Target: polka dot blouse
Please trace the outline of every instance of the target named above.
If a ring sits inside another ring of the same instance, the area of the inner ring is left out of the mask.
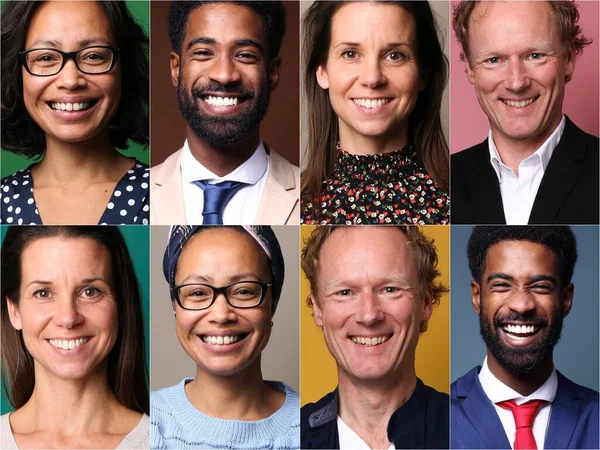
[[[322,184],[323,191],[319,202],[301,200],[301,224],[308,224],[439,224],[447,224],[449,215],[449,200],[447,194],[438,187],[424,167],[418,154],[410,144],[401,150],[382,154],[370,155],[353,155],[338,148],[337,160],[333,175]]]
[[[149,167],[137,160],[134,165],[118,182],[98,224],[104,225],[127,224],[140,224],[147,225],[149,221]],[[0,223],[16,225],[37,225],[42,224],[33,193],[33,182],[29,165],[29,167],[1,180],[0,193]]]

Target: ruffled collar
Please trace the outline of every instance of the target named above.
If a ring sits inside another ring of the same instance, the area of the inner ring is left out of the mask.
[[[344,177],[357,178],[369,178],[375,176],[388,176],[395,175],[406,170],[406,166],[410,165],[418,156],[411,143],[399,150],[380,154],[351,154],[341,149],[338,142],[337,149],[337,160],[335,168],[335,173]]]

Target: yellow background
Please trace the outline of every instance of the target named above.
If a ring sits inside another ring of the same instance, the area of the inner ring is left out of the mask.
[[[308,281],[302,272],[301,288],[301,405],[316,401],[336,387],[337,383],[337,375],[335,362],[328,351],[323,338],[321,329],[315,325],[311,314],[312,310],[306,304],[306,299],[310,293]],[[425,384],[433,387],[439,391],[449,393],[449,293],[443,295],[439,306],[434,309],[433,315],[429,322],[427,331],[420,337],[416,355],[416,372],[418,377],[422,379]],[[449,264],[449,226],[424,226],[424,231],[427,236],[434,239],[439,259],[438,268],[441,273],[441,281],[449,288],[450,277]],[[315,227],[309,226],[301,226],[302,246]]]

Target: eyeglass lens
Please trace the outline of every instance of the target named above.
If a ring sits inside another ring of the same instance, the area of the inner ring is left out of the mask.
[[[229,286],[226,291],[226,297],[231,305],[242,308],[256,306],[260,301],[262,297],[262,288],[260,284],[252,282],[240,282]],[[209,307],[215,295],[214,289],[207,285],[198,284],[194,285],[189,285],[180,287],[178,292],[180,301],[184,308],[193,309],[203,309]]]
[[[80,71],[90,74],[107,72],[111,66],[113,58],[113,52],[110,48],[98,47],[89,47],[79,51],[75,58],[76,64]],[[58,73],[61,69],[63,65],[63,56],[59,51],[48,49],[31,50],[26,55],[26,62],[28,67],[31,72],[37,75],[52,75]]]

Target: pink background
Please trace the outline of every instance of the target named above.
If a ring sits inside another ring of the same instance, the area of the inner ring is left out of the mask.
[[[578,127],[591,134],[598,136],[599,130],[599,6],[598,0],[590,1],[580,1],[576,1],[579,6],[580,18],[579,24],[587,37],[593,39],[593,43],[583,49],[583,53],[577,60],[573,78],[566,86],[565,99],[563,105],[563,112],[569,116]],[[451,154],[460,151],[482,142],[489,133],[489,124],[487,118],[481,109],[472,85],[468,81],[466,73],[466,62],[460,61],[460,54],[461,48],[452,29],[451,33],[450,64],[450,97],[451,119],[450,124],[451,134]]]

